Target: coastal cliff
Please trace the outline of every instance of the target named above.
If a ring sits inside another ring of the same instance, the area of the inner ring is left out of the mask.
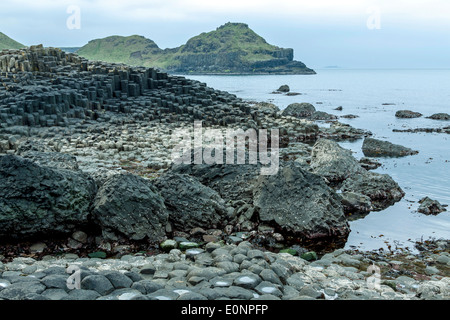
[[[122,37],[116,36],[93,40],[77,51],[79,55],[88,59],[158,68],[166,72],[186,74],[315,74],[315,71],[307,67],[304,63],[294,60],[294,50],[289,48],[282,48],[269,44],[260,36],[250,29],[247,24],[239,23],[227,23],[215,30],[207,33],[203,33],[188,40],[186,44],[172,49],[160,49],[153,41],[140,36]]]

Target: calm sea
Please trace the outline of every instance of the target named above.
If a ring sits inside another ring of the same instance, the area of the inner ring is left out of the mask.
[[[397,133],[392,130],[425,127],[441,127],[450,125],[450,121],[438,121],[424,118],[432,114],[440,112],[450,113],[450,70],[365,70],[325,69],[315,71],[319,74],[306,76],[299,75],[241,76],[189,76],[189,78],[201,81],[216,89],[228,91],[246,100],[271,102],[283,109],[293,102],[310,102],[319,110],[338,115],[354,114],[360,117],[355,119],[339,119],[344,123],[348,123],[355,127],[370,130],[374,137],[403,145],[419,151],[418,155],[395,159],[383,158],[379,159],[383,165],[376,172],[387,173],[395,179],[406,193],[403,200],[381,212],[373,212],[364,218],[350,222],[351,232],[346,247],[356,247],[362,250],[370,250],[387,247],[387,245],[412,248],[412,241],[443,238],[450,239],[450,211],[434,216],[426,216],[417,212],[418,202],[424,195],[450,205],[450,135],[441,133]],[[396,119],[395,111],[407,109],[422,113],[424,117],[415,119]],[[361,150],[362,140],[354,142],[342,142],[342,146],[353,151],[358,159],[363,156]],[[297,96],[290,96],[270,94],[284,84],[290,85],[291,92],[302,93]],[[342,105],[343,111],[333,110]]]

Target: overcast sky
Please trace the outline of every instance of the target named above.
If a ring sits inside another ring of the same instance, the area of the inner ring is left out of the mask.
[[[0,31],[26,45],[42,43],[46,46],[81,46],[93,39],[114,35],[128,35],[139,34],[153,40],[162,48],[173,48],[185,43],[188,39],[202,32],[210,31],[227,22],[243,22],[273,45],[294,49],[295,58],[315,69],[333,65],[349,68],[450,68],[450,0],[444,0],[224,0],[128,0],[124,1],[102,0],[0,0]],[[75,9],[80,9],[79,26]]]

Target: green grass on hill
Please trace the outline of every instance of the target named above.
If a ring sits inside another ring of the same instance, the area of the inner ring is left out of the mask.
[[[24,45],[10,38],[1,32],[0,33],[0,50],[7,49],[20,49],[25,47]]]
[[[190,39],[186,44],[180,47],[177,53],[178,57],[185,54],[216,54],[232,52],[244,52],[243,60],[250,62],[273,59],[271,53],[281,49],[278,47],[267,43],[262,37],[258,35],[245,24],[239,23],[228,23],[208,33],[203,33]]]
[[[142,56],[153,55],[159,55],[162,51],[153,41],[145,38],[145,37],[137,35],[127,37],[119,36],[112,36],[102,39],[93,40],[78,50],[76,53],[91,60],[97,60],[116,63],[124,63],[134,65],[142,59]]]

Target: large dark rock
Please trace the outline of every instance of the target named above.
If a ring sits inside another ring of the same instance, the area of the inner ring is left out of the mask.
[[[315,111],[310,117],[309,119],[312,120],[321,120],[330,121],[338,119],[338,118],[336,115],[330,114],[326,112],[320,111]]]
[[[52,233],[64,233],[73,232],[76,228],[88,224],[89,207],[96,191],[95,183],[91,178],[82,172],[43,166],[18,156],[9,155],[0,157],[0,215],[0,237],[20,238],[30,236],[34,236]],[[44,154],[39,155],[44,158]]]
[[[291,116],[299,118],[307,118],[313,115],[313,114],[316,110],[314,106],[312,104],[308,103],[295,103],[288,105],[288,107],[287,108],[283,110],[282,115],[285,116]]]
[[[400,110],[396,112],[395,116],[398,118],[418,118],[422,116],[422,114],[421,113],[408,110]]]
[[[260,165],[183,165],[172,167],[175,172],[193,175],[202,183],[218,192],[220,196],[234,207],[240,219],[238,221],[242,224],[243,217],[256,225],[260,223],[266,225],[272,225],[283,234],[294,239],[301,240],[313,239],[318,242],[322,240],[342,240],[347,237],[349,231],[339,199],[334,191],[326,185],[322,177],[308,172],[293,162],[282,162],[278,174],[265,176],[260,175]]]
[[[450,120],[450,114],[444,113],[438,113],[434,114],[428,117],[427,118],[435,120]]]
[[[428,215],[436,215],[447,210],[447,209],[436,200],[433,200],[428,197],[425,197],[419,201],[420,205],[418,209],[418,212]]]
[[[366,172],[360,173],[353,175],[344,182],[341,189],[344,192],[351,192],[368,196],[371,200],[373,209],[376,211],[382,210],[401,200],[405,194],[398,184],[387,174],[381,174],[368,171]]]
[[[98,223],[102,229],[103,235],[106,239],[115,240],[120,236],[124,236],[129,239],[134,240],[141,240],[146,238],[150,240],[160,240],[165,234],[165,230],[168,220],[168,213],[164,204],[164,200],[151,183],[151,182],[140,177],[128,173],[113,175],[107,179],[100,188],[94,200],[92,213],[94,218]]]
[[[345,213],[349,215],[357,214],[364,215],[368,213],[373,210],[371,199],[367,196],[363,195],[359,193],[351,192],[344,192],[338,195],[341,197],[341,203],[343,207]]]
[[[239,165],[209,165],[204,164],[200,165],[178,165],[173,167],[172,171],[176,173],[187,174],[194,176],[203,184],[213,189],[227,202],[252,202],[253,192],[253,186],[259,174],[259,166],[247,164]]]
[[[303,239],[316,240],[331,238],[344,239],[348,236],[350,230],[338,197],[334,191],[326,185],[322,178],[306,171],[299,166],[290,163],[282,167],[277,175],[267,176],[260,176],[254,188],[254,204],[258,211],[260,221],[273,226],[284,234]]]
[[[356,173],[365,171],[364,170],[359,163],[353,156],[351,151],[343,148],[339,144],[334,141],[326,139],[319,139],[315,144],[311,153],[311,167],[315,173],[324,177],[332,183],[339,183]]]
[[[226,221],[227,211],[224,200],[219,195],[216,191],[202,184],[194,178],[188,175],[174,174],[169,173],[160,177],[155,181],[155,185],[164,199],[166,207],[169,212],[169,220],[174,227],[180,231],[188,231],[196,227],[200,227],[208,229],[212,228],[216,228],[221,225]]]
[[[279,92],[283,92],[286,93],[290,91],[290,87],[287,85],[281,85],[277,91]]]
[[[387,141],[384,141],[372,138],[366,138],[363,143],[362,150],[366,157],[400,157],[417,154],[419,152],[409,148],[399,145],[391,143]]]

